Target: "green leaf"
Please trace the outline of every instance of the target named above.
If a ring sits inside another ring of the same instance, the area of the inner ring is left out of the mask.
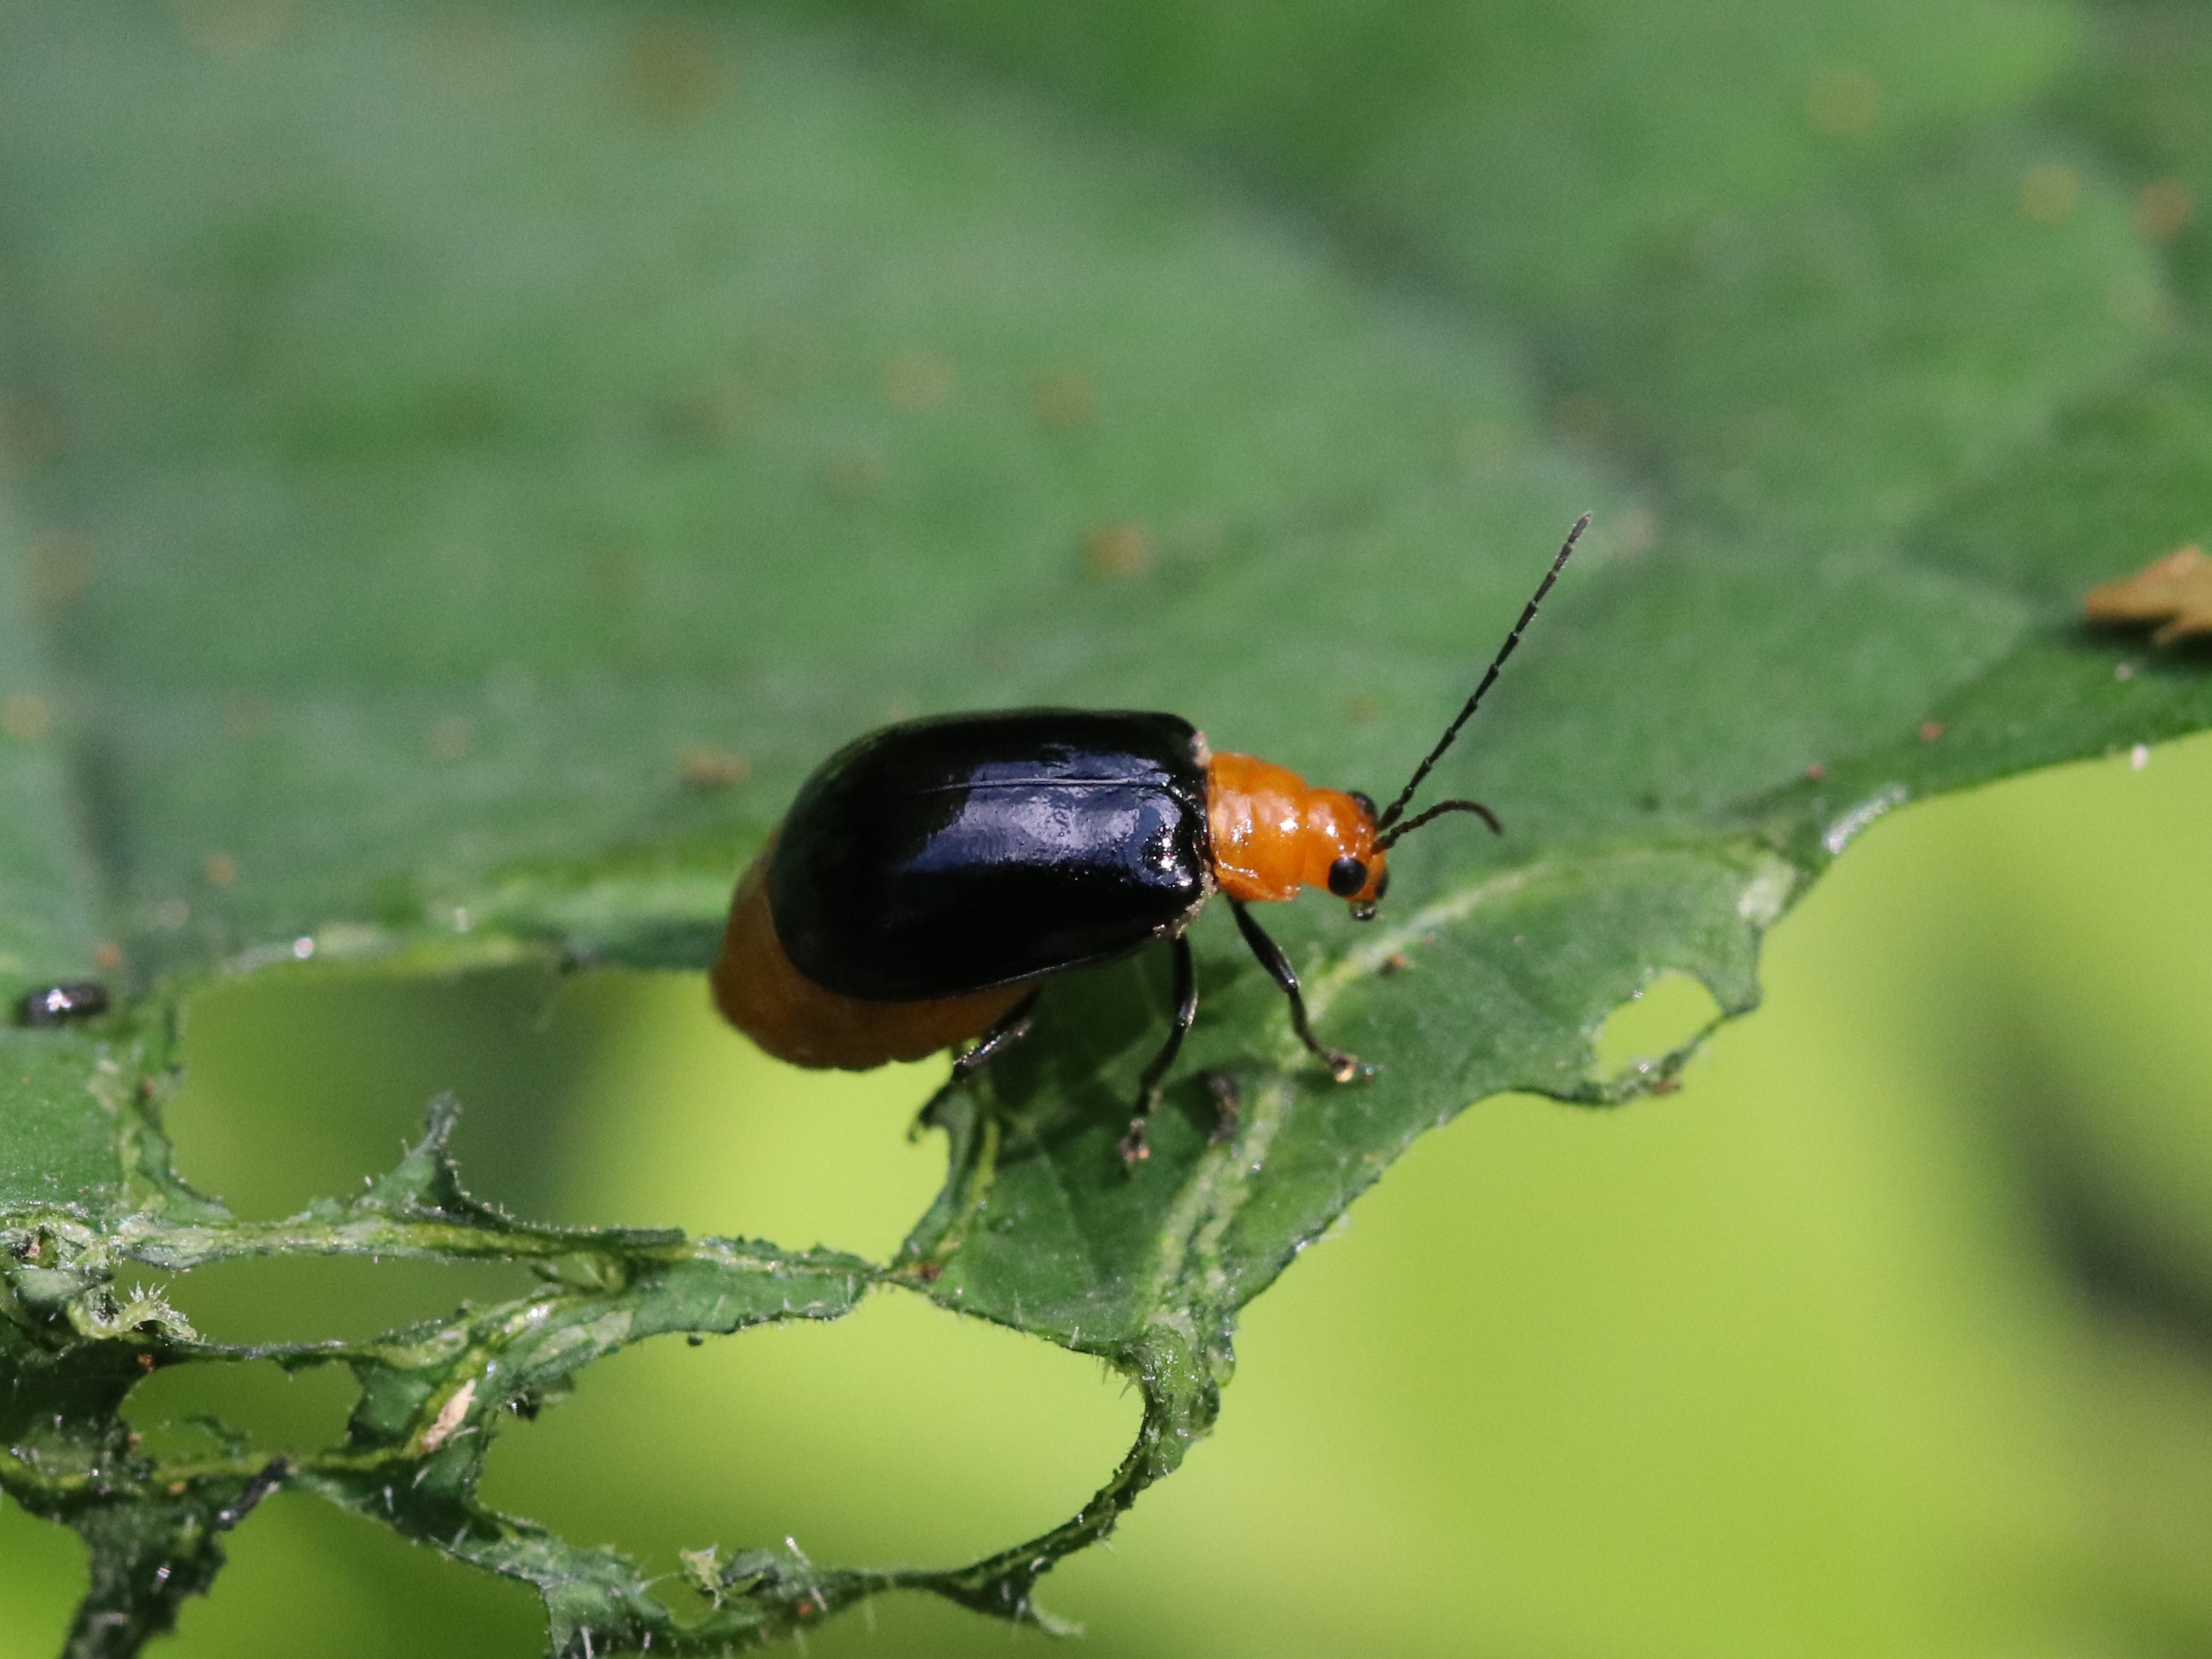
[[[869,29],[808,10],[185,8],[179,39],[117,3],[0,9],[0,207],[9,242],[5,373],[20,536],[1,531],[0,640],[0,976],[11,988],[90,972],[106,945],[126,1007],[82,1032],[11,1031],[0,1079],[0,1227],[10,1246],[0,1371],[67,1399],[53,1457],[0,1459],[8,1492],[84,1532],[95,1553],[82,1650],[126,1652],[216,1570],[215,1535],[258,1482],[288,1481],[544,1594],[556,1649],[702,1650],[763,1639],[896,1584],[1030,1620],[1037,1575],[1096,1537],[1213,1421],[1237,1313],[1422,1131],[1501,1090],[1599,1104],[1668,1085],[1695,1042],[1620,1073],[1595,1053],[1607,1016],[1666,974],[1701,981],[1722,1018],[1753,1006],[1759,938],[1863,825],[1905,799],[2212,724],[2203,664],[2080,629],[2080,593],[2205,531],[2207,360],[2193,241],[2145,241],[2135,190],[2167,173],[2212,179],[2204,124],[2142,118],[2212,94],[2208,27],[2180,10],[2096,25],[2056,4],[1850,5],[1814,17],[1748,4],[1363,9],[1131,3],[1104,13],[919,0]],[[446,1152],[449,1106],[396,1172],[284,1222],[240,1222],[174,1177],[159,1120],[175,1009],[216,974],[313,972],[335,959],[440,972],[523,957],[703,967],[733,875],[809,769],[844,738],[901,714],[1030,702],[1166,708],[1322,781],[1389,792],[1454,711],[1578,509],[1599,523],[1497,694],[1431,787],[1491,801],[1506,836],[1440,825],[1404,845],[1383,921],[1363,932],[1318,902],[1271,915],[1324,1033],[1376,1069],[1338,1087],[1291,1040],[1279,994],[1217,915],[1197,924],[1202,1013],[1136,1170],[1115,1152],[1168,999],[1155,954],[1052,983],[1036,1035],[944,1108],[951,1176],[896,1262],[520,1223],[469,1198]],[[1144,1390],[1141,1438],[1081,1516],[1004,1554],[951,1571],[833,1569],[785,1555],[703,1559],[704,1622],[680,1622],[631,1565],[482,1507],[474,1489],[498,1414],[557,1399],[580,1366],[635,1340],[839,1314],[883,1282],[1109,1358]],[[515,1257],[538,1267],[540,1292],[358,1345],[221,1349],[117,1272],[283,1252]],[[116,1452],[117,1405],[139,1370],[246,1353],[353,1368],[362,1393],[345,1443],[280,1468],[253,1446],[187,1469]]]
[[[0,997],[9,1006],[33,987],[89,977],[94,970],[94,930],[88,865],[75,841],[64,789],[56,702],[30,613],[31,588],[20,531],[0,501]],[[0,1032],[0,1085],[8,1103],[0,1115],[0,1206],[21,1202],[102,1204],[118,1182],[115,1118],[91,1086],[94,1051],[82,1042],[10,1030]]]

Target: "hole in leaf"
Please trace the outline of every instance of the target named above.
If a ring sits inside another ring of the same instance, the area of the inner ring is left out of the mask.
[[[218,987],[191,1003],[186,1085],[166,1114],[183,1174],[245,1216],[290,1215],[316,1195],[346,1196],[392,1166],[419,1133],[428,1099],[448,1091],[462,1102],[452,1150],[471,1193],[528,1219],[583,1225],[644,1224],[806,1244],[823,1242],[886,1259],[930,1201],[944,1176],[943,1137],[905,1138],[915,1112],[945,1073],[941,1060],[854,1076],[805,1073],[767,1059],[713,1013],[701,975],[604,969],[563,979],[542,968],[415,980],[348,970],[276,971]],[[396,1315],[347,1321],[346,1334],[363,1334],[486,1292],[471,1281],[408,1302]]]
[[[342,1364],[323,1365],[290,1375],[270,1360],[178,1364],[154,1373],[131,1392],[123,1413],[151,1455],[177,1460],[223,1455],[227,1437],[239,1437],[254,1455],[309,1451],[338,1443],[358,1391],[349,1370]]]
[[[538,1595],[524,1584],[459,1568],[446,1559],[303,1492],[278,1492],[223,1539],[228,1563],[214,1595],[185,1601],[176,1636],[149,1649],[169,1659],[234,1659],[240,1654],[310,1653],[320,1659],[417,1659],[427,1654],[468,1656],[468,1659],[535,1659],[545,1651],[544,1621]]]
[[[944,1060],[858,1074],[804,1071],[769,1059],[714,1013],[700,975],[630,974],[617,976],[601,1005],[612,1016],[589,1066],[578,1078],[552,1209],[561,1221],[592,1225],[647,1224],[680,1227],[693,1234],[768,1239],[794,1249],[821,1243],[887,1261],[936,1194],[945,1175],[945,1139],[940,1133],[908,1139],[916,1112],[947,1073]]]
[[[6,1615],[0,1622],[0,1654],[42,1656],[59,1652],[87,1582],[86,1549],[75,1533],[32,1515],[4,1494],[0,1494],[0,1608]]]
[[[1623,1080],[1638,1072],[1654,1071],[1665,1058],[1685,1046],[1723,1012],[1702,981],[1679,970],[1668,970],[1655,976],[1628,1000],[1610,1012],[1595,1042],[1598,1073],[1608,1081]]]
[[[1097,1361],[936,1307],[916,1296],[884,1290],[834,1325],[793,1322],[694,1346],[663,1339],[627,1350],[583,1371],[573,1395],[532,1423],[508,1422],[495,1442],[483,1495],[495,1507],[533,1516],[579,1541],[611,1541],[657,1571],[676,1571],[679,1550],[778,1547],[789,1535],[812,1559],[849,1565],[910,1561],[951,1565],[1046,1530],[1077,1511],[1127,1449],[1139,1421],[1139,1401]],[[681,1616],[693,1611],[673,1585],[667,1593]]]
[[[240,1344],[368,1339],[407,1324],[450,1314],[465,1301],[483,1305],[525,1295],[541,1281],[523,1265],[489,1261],[447,1264],[418,1261],[293,1256],[238,1260],[216,1263],[167,1278],[162,1286],[171,1301],[208,1340]]]
[[[364,1177],[387,1171],[419,1133],[427,1102],[443,1091],[458,1095],[465,1108],[453,1147],[472,1192],[526,1214],[544,1214],[576,1075],[623,1020],[623,976],[592,975],[565,981],[546,967],[429,977],[347,969],[276,969],[216,985],[190,1003],[185,1044],[186,1083],[166,1113],[180,1173],[245,1217],[291,1215],[313,1197],[358,1192]]]

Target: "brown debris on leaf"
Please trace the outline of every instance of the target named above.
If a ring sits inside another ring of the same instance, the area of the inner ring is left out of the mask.
[[[2084,614],[2089,623],[2104,625],[2162,624],[2152,635],[2153,644],[2166,647],[2187,637],[2212,635],[2212,559],[2193,543],[2148,565],[2133,575],[2093,588],[2085,599]]]
[[[680,760],[679,773],[682,782],[689,788],[702,791],[717,791],[745,783],[752,775],[749,758],[714,746],[698,746],[684,750]]]

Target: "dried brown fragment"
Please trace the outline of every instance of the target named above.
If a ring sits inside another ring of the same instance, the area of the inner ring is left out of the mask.
[[[94,551],[89,540],[80,533],[61,530],[50,530],[33,535],[28,542],[30,591],[33,605],[48,613],[64,609],[83,592],[92,579],[94,565]]]
[[[710,109],[726,90],[726,75],[715,55],[714,44],[703,29],[679,25],[660,25],[642,29],[630,42],[625,89],[631,105],[641,115],[673,125],[687,123]]]
[[[1079,369],[1062,368],[1040,375],[1032,382],[1031,393],[1036,417],[1043,426],[1054,430],[1067,430],[1088,422],[1097,413],[1097,396],[1091,380]]]
[[[52,728],[52,712],[39,696],[20,692],[0,700],[0,732],[17,742],[32,743],[44,737]]]
[[[1087,534],[1082,548],[1085,569],[1093,579],[1127,579],[1142,575],[1151,569],[1153,561],[1152,538],[1146,526],[1133,522],[1119,522],[1102,525]]]
[[[2189,186],[2180,179],[2167,178],[2145,184],[2136,194],[2134,219],[2139,234],[2153,242],[2166,242],[2189,224],[2193,213],[2193,199]]]
[[[2167,647],[2190,637],[2212,635],[2212,562],[2197,544],[2191,544],[2153,562],[2130,576],[2093,588],[2084,601],[2084,617],[2092,623],[2107,626],[2160,624],[2152,635],[2153,644]]]
[[[444,1402],[433,1422],[420,1434],[417,1443],[421,1451],[426,1453],[434,1452],[453,1438],[465,1419],[477,1390],[477,1379],[471,1377],[464,1382],[461,1387]]]
[[[690,788],[708,792],[730,787],[748,781],[752,771],[748,757],[721,749],[703,745],[686,750],[680,759],[680,775],[683,784]]]
[[[1203,1077],[1215,1110],[1215,1121],[1209,1136],[1210,1142],[1219,1144],[1234,1139],[1241,1123],[1243,1101],[1240,1085],[1233,1076],[1224,1072],[1209,1072]]]

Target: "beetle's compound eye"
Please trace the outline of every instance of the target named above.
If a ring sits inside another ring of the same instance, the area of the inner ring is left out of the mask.
[[[1328,889],[1335,896],[1349,899],[1358,894],[1365,885],[1368,877],[1368,868],[1364,862],[1350,854],[1335,859],[1330,866],[1328,877]]]
[[[1376,805],[1373,798],[1362,791],[1354,790],[1348,792],[1350,798],[1359,805],[1371,823],[1376,818],[1377,811]]]
[[[1375,895],[1376,900],[1379,901],[1387,896],[1391,879],[1390,872],[1386,869],[1377,882]]]

